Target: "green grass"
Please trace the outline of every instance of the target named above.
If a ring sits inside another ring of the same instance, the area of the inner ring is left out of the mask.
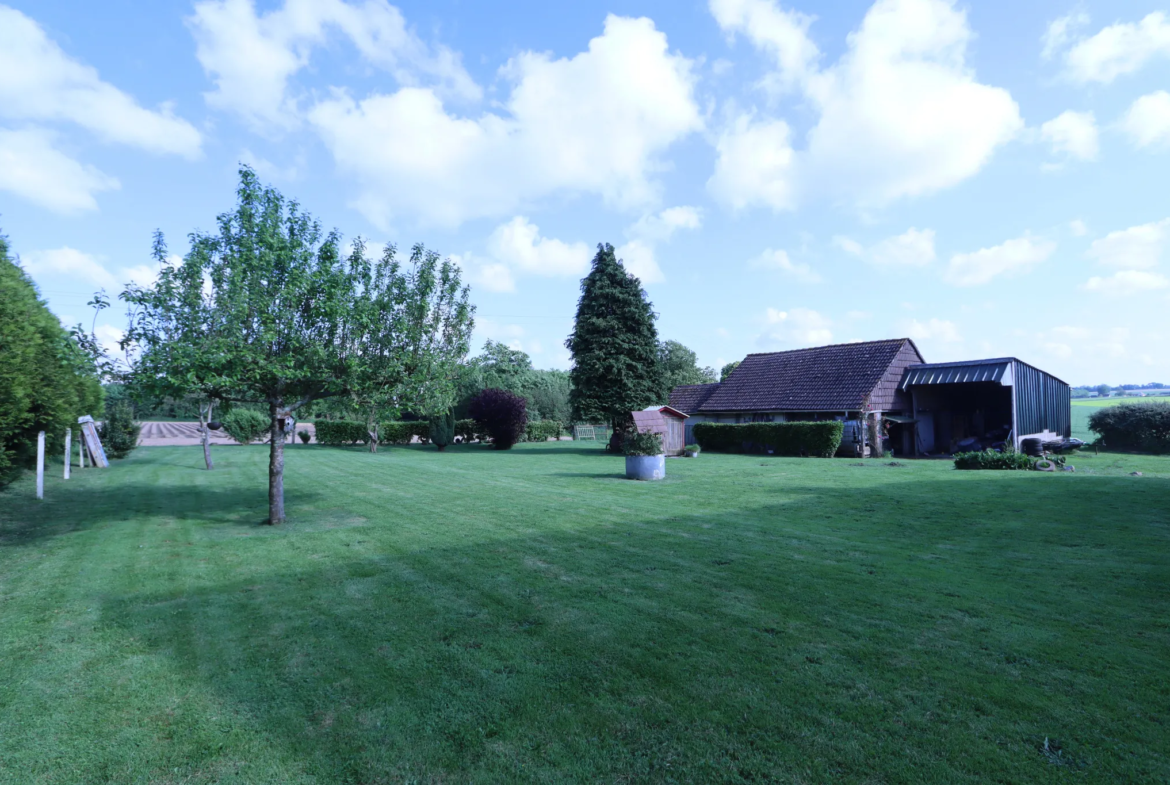
[[[264,528],[266,451],[260,447],[216,448],[216,472],[202,471],[199,448],[143,448],[111,468],[49,479],[44,503],[34,502],[28,477],[0,494],[0,783],[783,782],[787,783],[1170,782],[1170,457],[1077,456],[1077,474],[953,471],[949,463],[779,459],[711,454],[668,462],[668,481],[648,484],[622,480],[622,461],[591,445],[549,442],[498,453],[483,448],[354,450],[296,446],[287,450],[288,526]]]
[[[1088,442],[1096,439],[1098,435],[1089,429],[1089,417],[1096,409],[1127,403],[1144,403],[1159,402],[1170,403],[1170,397],[1164,396],[1156,396],[1138,397],[1096,398],[1072,399],[1071,422],[1072,436]]]

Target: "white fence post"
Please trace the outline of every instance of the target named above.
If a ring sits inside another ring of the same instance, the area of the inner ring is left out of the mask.
[[[45,457],[45,433],[42,431],[38,433],[37,460],[36,499],[43,499],[44,495],[44,479]]]
[[[64,479],[67,480],[70,478],[71,461],[71,429],[67,429],[65,436],[64,459]]]

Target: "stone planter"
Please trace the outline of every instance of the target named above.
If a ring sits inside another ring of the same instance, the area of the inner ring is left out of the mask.
[[[665,476],[665,454],[655,456],[626,456],[626,472],[627,478],[637,480],[662,480]]]
[[[699,451],[685,450],[684,453],[685,457],[690,458],[697,458],[700,453]]]

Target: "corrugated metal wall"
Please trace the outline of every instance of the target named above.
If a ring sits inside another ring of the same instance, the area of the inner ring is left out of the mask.
[[[1071,391],[1069,385],[1035,368],[1017,360],[1013,362],[1014,390],[1018,434],[1023,435],[1040,433],[1046,430],[1060,434],[1066,438],[1071,437]]]

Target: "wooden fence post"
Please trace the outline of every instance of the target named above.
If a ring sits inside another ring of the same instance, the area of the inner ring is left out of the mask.
[[[44,479],[45,457],[45,433],[41,430],[38,434],[37,453],[36,499],[43,499],[44,495]]]
[[[64,459],[64,479],[66,480],[70,479],[71,459],[71,429],[67,429],[65,436]]]
[[[85,446],[84,435],[79,439],[79,460],[80,468],[86,468],[85,451]]]

